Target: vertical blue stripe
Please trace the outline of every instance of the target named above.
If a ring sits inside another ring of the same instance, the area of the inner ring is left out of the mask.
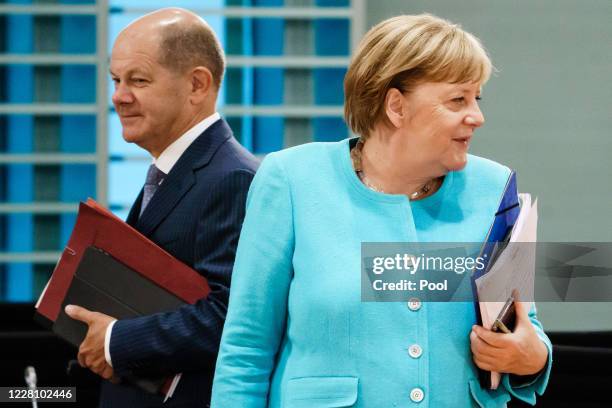
[[[96,54],[96,16],[88,16],[68,15],[61,17],[60,38],[60,49],[62,53],[69,54],[79,53],[88,54]],[[96,67],[92,65],[64,65],[61,69],[61,103],[96,103]],[[61,119],[60,134],[62,153],[95,153],[96,143],[96,118],[92,115],[83,116],[73,115],[63,115]],[[96,186],[96,165],[65,164],[61,166],[60,179],[60,201],[65,202],[71,202],[85,200],[89,197],[95,198]],[[60,219],[60,230],[61,246],[65,245],[74,225],[75,219],[74,214],[61,214]],[[83,3],[83,0],[62,0],[65,4]]]
[[[9,103],[31,103],[33,99],[33,67],[24,65],[7,66],[6,73],[6,80],[7,98]],[[33,17],[26,15],[10,15],[6,17],[7,27],[7,53],[31,53],[33,44]],[[12,214],[7,216],[7,251],[12,252],[24,252],[31,251],[33,246],[33,218],[31,214]],[[32,297],[32,265],[27,263],[7,265],[5,300],[15,302],[30,301]],[[33,170],[32,165],[7,165],[7,199],[9,203],[31,202],[33,197]],[[7,151],[11,153],[32,153],[33,119],[30,115],[12,115],[7,118]],[[26,4],[30,1],[12,1],[13,4]]]
[[[343,105],[343,81],[346,70],[335,68],[323,68],[314,70],[315,104],[320,105]],[[317,118],[313,119],[314,141],[336,141],[346,138],[348,134],[347,128],[342,118],[330,117],[325,118]]]
[[[325,56],[346,56],[350,55],[349,42],[350,25],[348,19],[319,19],[314,21],[315,43],[315,49],[316,55]],[[343,81],[346,70],[337,68],[320,68],[313,71],[314,94],[315,105],[343,105]],[[347,137],[348,133],[347,128],[342,118],[329,117],[327,118],[314,118],[312,122],[315,141],[336,141]],[[322,7],[342,7],[349,6],[349,0],[316,0],[316,5]],[[328,41],[332,37],[335,41]]]
[[[271,56],[282,56],[284,49],[284,20],[277,18],[257,18],[253,23],[253,45],[254,55]],[[284,70],[280,68],[254,68],[253,85],[254,105],[282,105],[284,90]],[[283,148],[284,119],[280,117],[255,117],[254,122],[254,138],[253,151],[260,154],[279,150]],[[272,7],[284,5],[282,0],[255,0],[254,6]]]
[[[254,93],[254,67],[242,67],[242,105],[251,106],[255,104]],[[254,45],[253,41],[254,23],[252,18],[243,18],[242,45],[242,51],[243,55],[248,56],[254,55]],[[245,115],[242,119],[241,139],[243,146],[251,151],[254,149],[254,121],[253,117],[249,115]],[[242,6],[248,7],[253,5],[251,0],[242,0]]]

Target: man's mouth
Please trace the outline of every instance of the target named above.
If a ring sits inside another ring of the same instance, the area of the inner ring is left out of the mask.
[[[133,119],[141,116],[142,115],[135,114],[131,114],[127,115],[124,114],[120,115],[120,119],[125,120]]]

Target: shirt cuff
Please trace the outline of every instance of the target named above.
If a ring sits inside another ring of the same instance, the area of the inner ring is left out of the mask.
[[[105,335],[104,350],[105,358],[108,365],[112,367],[112,362],[110,352],[110,343],[112,328],[116,321],[117,320],[113,320],[107,327]]]

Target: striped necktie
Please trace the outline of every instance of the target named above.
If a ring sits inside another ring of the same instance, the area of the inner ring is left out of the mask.
[[[141,205],[140,216],[141,216],[148,204],[160,185],[162,184],[166,175],[153,164],[149,168],[146,179],[143,191],[143,197]]]

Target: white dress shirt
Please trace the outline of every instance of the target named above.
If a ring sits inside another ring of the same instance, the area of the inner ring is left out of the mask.
[[[200,122],[190,129],[166,148],[158,157],[152,159],[152,163],[160,170],[164,173],[168,174],[187,148],[192,144],[195,139],[214,123],[221,118],[220,113],[216,112]],[[110,353],[110,340],[113,326],[116,320],[110,323],[106,329],[104,350],[107,363],[112,367],[112,361]]]

